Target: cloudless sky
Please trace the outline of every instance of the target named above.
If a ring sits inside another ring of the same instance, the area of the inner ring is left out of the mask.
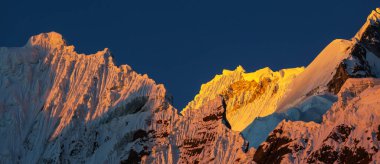
[[[374,0],[322,0],[314,1],[296,0],[286,1],[282,0],[252,1],[162,0],[113,1],[109,0],[48,0],[43,1],[29,0],[0,0],[0,46],[23,46],[29,37],[44,32],[55,31],[61,33],[69,44],[73,44],[78,52],[89,54],[108,47],[116,59],[117,64],[127,64],[140,73],[146,73],[158,83],[163,83],[167,89],[174,97],[174,106],[181,110],[195,95],[199,90],[201,85],[212,79],[216,74],[220,74],[223,69],[234,69],[240,64],[249,72],[267,66],[275,70],[292,67],[307,66],[325,46],[335,38],[349,39],[355,34],[365,21],[371,10],[380,7],[379,3]]]

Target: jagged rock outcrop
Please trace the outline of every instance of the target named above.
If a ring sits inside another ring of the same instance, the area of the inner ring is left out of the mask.
[[[145,75],[139,75],[126,65],[116,67],[107,48],[92,55],[79,54],[74,51],[74,47],[66,45],[60,34],[54,32],[33,36],[24,47],[16,48],[0,48],[0,87],[3,94],[0,98],[0,117],[1,122],[0,131],[2,141],[0,153],[1,161],[11,161],[24,163],[33,162],[66,161],[69,157],[71,162],[86,160],[103,142],[114,142],[118,140],[116,134],[106,134],[96,131],[103,128],[100,124],[112,124],[112,120],[130,117],[129,115],[137,114],[157,108],[163,103],[169,100],[166,95],[166,91],[163,85],[158,85]],[[125,122],[131,122],[124,119],[123,126],[128,128],[123,132],[133,131],[138,128],[143,128],[148,125],[133,125],[139,122],[132,123],[127,126]],[[93,137],[95,143],[87,143],[89,137]],[[145,116],[139,119],[144,120]],[[89,148],[88,144],[93,145]]]
[[[303,67],[290,69],[285,69],[275,72],[268,68],[261,69],[255,72],[249,73],[245,73],[245,70],[240,66],[233,70],[234,71],[224,70],[223,74],[215,76],[215,78],[202,86],[199,94],[194,97],[196,98],[186,106],[182,112],[185,116],[185,111],[190,110],[187,108],[194,108],[208,102],[211,99],[221,95],[226,103],[226,117],[228,122],[231,126],[231,129],[235,131],[242,131],[258,117],[264,117],[274,113],[277,108],[277,103],[283,96],[290,82],[300,73],[304,70]]]
[[[376,134],[379,134],[380,118],[380,100],[378,96],[380,92],[380,79],[362,78],[358,79],[348,79],[338,94],[338,100],[324,116],[321,125],[313,122],[307,123],[300,121],[283,121],[278,126],[269,136],[265,142],[257,149],[254,159],[257,163],[267,163],[274,160],[279,163],[343,163],[347,162],[358,163],[375,163],[380,160],[379,151],[380,145],[380,141]]]
[[[366,23],[353,39],[349,40],[337,39],[332,42],[305,68],[282,70],[278,72],[274,72],[267,68],[248,74],[240,67],[233,71],[225,71],[206,84],[202,86],[200,91],[184,110],[189,107],[198,106],[206,102],[210,99],[218,95],[222,95],[226,102],[227,116],[227,120],[231,125],[231,130],[240,131],[245,139],[251,144],[249,145],[257,148],[261,142],[263,142],[269,133],[283,120],[293,120],[321,122],[322,116],[331,106],[337,99],[336,95],[339,91],[347,79],[352,78],[379,77],[380,67],[379,68],[380,59],[372,52],[378,39],[376,34],[371,35],[371,30],[377,27],[378,22],[380,15],[377,11],[373,11],[368,18]]]
[[[67,45],[61,35],[54,32],[41,34],[31,37],[24,47],[0,48],[0,102],[0,163],[256,163],[342,163],[346,162],[363,163],[377,163],[380,159],[379,151],[380,135],[380,102],[378,98],[380,91],[380,71],[379,29],[380,8],[371,13],[366,22],[352,40],[338,39],[329,44],[309,66],[272,71],[268,67],[248,74],[241,66],[232,71],[227,70],[202,86],[200,92],[185,108],[180,114],[171,104],[172,99],[162,84],[157,84],[146,75],[141,75],[132,70],[128,65],[116,66],[108,48],[91,55],[79,54],[74,50],[74,46]]]
[[[203,162],[226,163],[230,161],[242,162],[247,160],[247,146],[240,134],[229,129],[225,120],[225,105],[220,97],[216,96],[214,100],[202,105],[199,110],[189,110],[186,117],[179,115],[176,109],[171,106],[171,97],[167,95],[165,88],[144,75],[137,74],[128,65],[116,66],[110,54],[107,49],[91,55],[79,54],[74,51],[74,47],[66,45],[60,34],[53,32],[33,36],[24,47],[16,48],[0,48],[0,85],[1,91],[8,94],[0,96],[0,135],[2,139],[0,146],[0,163],[130,163],[166,163],[189,162]]]

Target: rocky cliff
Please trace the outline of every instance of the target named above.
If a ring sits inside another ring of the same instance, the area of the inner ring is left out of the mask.
[[[116,66],[108,48],[91,55],[77,54],[73,45],[68,45],[60,34],[53,32],[40,34],[30,38],[24,47],[0,48],[0,138],[0,163],[256,163],[377,163],[380,159],[378,151],[380,146],[379,98],[380,52],[380,9],[376,9],[369,16],[364,25],[351,40],[338,39],[329,44],[309,66],[273,71],[267,67],[248,74],[241,66],[231,71],[227,70],[202,86],[199,93],[180,113],[171,104],[172,99],[162,84],[157,84],[146,75],[141,75],[132,70],[128,65]]]

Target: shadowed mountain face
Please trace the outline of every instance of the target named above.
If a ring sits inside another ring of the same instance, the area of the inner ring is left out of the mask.
[[[202,163],[324,163],[345,162],[366,163],[380,160],[379,150],[380,144],[380,103],[377,96],[380,92],[380,82],[376,78],[380,76],[380,42],[379,27],[380,9],[376,9],[369,16],[363,27],[351,40],[336,40],[329,44],[309,66],[275,71],[265,68],[248,74],[241,66],[232,71],[227,70],[202,86],[198,95],[185,108],[181,114],[171,105],[172,97],[168,95],[163,85],[157,84],[146,75],[141,75],[132,70],[128,65],[116,66],[107,48],[92,55],[79,54],[74,50],[74,46],[67,45],[61,35],[55,32],[45,33],[31,37],[24,47],[12,48],[0,48],[0,132],[0,163]]]

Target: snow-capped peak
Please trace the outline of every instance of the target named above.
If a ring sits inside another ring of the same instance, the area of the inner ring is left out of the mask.
[[[300,75],[296,78],[294,80],[289,87],[284,98],[280,102],[277,111],[285,111],[290,107],[295,105],[304,99],[307,94],[313,90],[318,89],[324,89],[331,79],[336,72],[336,69],[342,61],[344,59],[348,57],[349,53],[347,52],[351,45],[353,44],[349,41],[345,40],[335,40],[328,45]]]
[[[380,8],[376,8],[376,9],[372,11],[370,15],[369,15],[367,19],[372,25],[376,22],[379,22],[380,18]]]
[[[371,35],[376,35],[376,33],[374,33],[373,32],[373,29],[370,28],[374,26],[379,26],[380,18],[380,8],[375,8],[377,9],[373,10],[372,11],[367,18],[367,20],[364,24],[356,34],[353,38],[353,40],[356,40],[358,42],[363,41],[361,40],[366,39],[366,33],[372,33],[374,34]]]
[[[35,164],[45,149],[41,143],[53,141],[73,127],[84,128],[84,124],[92,124],[111,115],[115,110],[129,107],[127,113],[142,109],[144,105],[148,108],[156,108],[155,106],[166,100],[166,90],[162,85],[158,85],[145,75],[141,75],[133,71],[126,65],[118,67],[114,64],[110,53],[107,48],[94,54],[79,54],[74,51],[74,46],[67,46],[61,35],[54,32],[44,33],[31,37],[25,47],[1,48],[0,55],[0,90],[6,94],[0,95],[0,136],[4,141],[0,147],[0,163],[9,158],[15,161],[9,154],[27,154],[19,162],[27,161]],[[22,145],[26,140],[31,143],[31,148],[24,149]],[[133,101],[140,105],[130,107]]]
[[[284,94],[287,87],[294,78],[305,69],[302,67],[282,70],[274,72],[268,67],[250,73],[246,73],[242,66],[238,66],[234,71],[224,70],[221,75],[216,75],[210,82],[203,84],[200,91],[190,103],[186,106],[182,112],[184,115],[188,109],[195,110],[217,97],[222,96],[227,106],[226,113],[226,118],[230,125],[232,130],[237,131],[242,131],[258,117],[263,117],[271,114],[276,110],[278,102]]]
[[[61,34],[60,34],[56,32],[51,32],[47,33],[42,33],[31,37],[28,41],[26,45],[28,47],[36,47],[51,48],[55,48],[63,46],[67,45],[66,44],[66,43]]]
[[[380,113],[379,107],[380,81],[369,77],[380,77],[380,26],[379,19],[380,7],[370,14],[366,23],[353,40],[336,40],[329,44],[306,69],[302,67],[275,71],[267,67],[251,73],[246,73],[243,67],[239,66],[234,70],[227,70],[202,86],[198,94],[179,115],[176,109],[172,107],[163,85],[158,85],[146,75],[141,75],[135,72],[127,65],[117,66],[113,63],[111,54],[107,48],[92,55],[79,54],[74,51],[74,46],[68,45],[59,33],[51,32],[33,36],[24,47],[0,48],[0,102],[0,163],[255,163],[326,163],[343,162],[361,163],[378,162],[380,158]]]

